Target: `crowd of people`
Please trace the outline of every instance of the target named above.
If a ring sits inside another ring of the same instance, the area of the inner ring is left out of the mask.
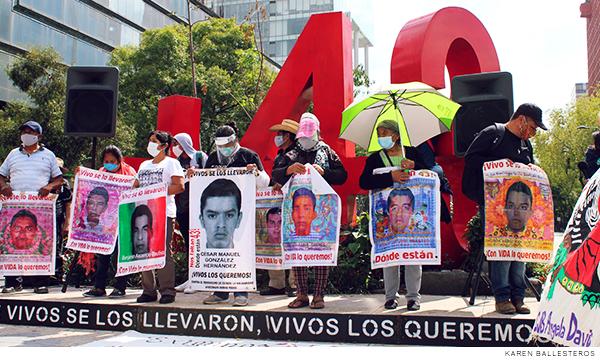
[[[342,185],[349,175],[338,155],[321,137],[319,120],[314,114],[304,113],[298,122],[288,119],[270,128],[278,151],[269,176],[256,152],[239,145],[239,132],[234,123],[221,126],[216,130],[214,143],[216,150],[208,155],[194,148],[190,134],[181,133],[174,136],[164,131],[153,131],[148,138],[147,152],[152,158],[143,162],[137,171],[125,162],[121,151],[111,144],[102,151],[100,171],[135,177],[134,188],[162,183],[167,185],[167,229],[164,242],[170,245],[176,222],[189,250],[189,203],[201,202],[201,223],[210,232],[211,223],[222,212],[232,215],[230,236],[215,237],[209,248],[226,248],[231,247],[233,232],[240,220],[240,194],[225,182],[215,185],[221,199],[231,194],[231,203],[215,202],[214,198],[190,199],[186,172],[201,168],[242,167],[255,172],[257,190],[271,186],[278,191],[293,175],[305,173],[308,163],[331,185]],[[9,198],[14,192],[33,191],[43,196],[53,193],[59,194],[57,205],[57,232],[59,239],[69,226],[69,205],[71,194],[69,183],[63,177],[60,160],[42,144],[43,129],[36,121],[28,121],[20,127],[22,145],[11,151],[0,167],[0,193]],[[533,162],[533,152],[529,139],[535,135],[538,128],[545,129],[541,110],[533,104],[522,104],[505,125],[497,124],[485,128],[478,134],[466,153],[463,192],[479,206],[481,217],[485,217],[483,197],[484,190],[482,168],[484,162],[501,159],[528,164]],[[368,157],[360,178],[360,187],[366,191],[392,187],[409,179],[409,170],[427,169],[436,173],[441,181],[440,191],[450,197],[452,191],[441,166],[436,162],[434,150],[429,142],[413,147],[403,147],[400,141],[400,130],[396,121],[386,120],[378,123],[376,131],[381,149]],[[269,269],[269,286],[259,293],[264,296],[289,294],[293,299],[287,307],[321,309],[325,307],[324,296],[330,268],[326,266],[315,266],[313,297],[309,300],[308,267],[293,267],[290,271]],[[516,261],[491,261],[491,279],[497,311],[501,313],[530,313],[523,301],[525,289],[525,263]],[[195,293],[188,282],[175,286],[175,267],[171,252],[167,250],[165,267],[155,271],[145,271],[141,273],[143,293],[136,299],[139,304],[158,301],[163,304],[175,302],[176,292]],[[389,193],[387,210],[392,221],[390,228],[397,233],[405,232],[415,207],[413,193],[400,190]],[[522,231],[531,207],[531,192],[518,186],[510,191],[506,202],[514,206],[506,210],[510,217],[507,231],[517,232]],[[314,194],[297,193],[293,200],[296,231],[301,236],[316,216]],[[406,265],[405,272],[407,310],[420,310],[422,265]],[[89,192],[86,218],[77,219],[78,226],[91,227],[101,226],[98,219],[106,209],[107,191],[99,189]],[[146,237],[152,236],[151,215],[141,211],[132,219],[133,253],[148,252]],[[116,248],[112,255],[97,255],[94,286],[82,295],[89,297],[105,297],[110,265],[117,253]],[[400,266],[384,267],[385,309],[396,309],[399,305]],[[35,218],[23,212],[9,223],[17,239],[36,226]],[[3,293],[21,292],[23,277],[6,276]],[[115,279],[110,298],[126,296],[127,276]],[[207,305],[228,303],[230,294],[226,292],[214,292],[202,300]],[[32,281],[35,293],[48,293],[48,276],[37,276]],[[268,211],[267,222],[273,229],[281,229],[281,211]],[[233,292],[233,306],[247,306],[248,292]],[[441,221],[451,222],[452,210],[441,197]],[[392,166],[399,169],[379,174],[373,170]]]

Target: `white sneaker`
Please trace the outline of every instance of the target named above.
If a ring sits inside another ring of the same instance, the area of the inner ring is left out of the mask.
[[[178,292],[184,292],[189,286],[189,280],[177,286],[175,286],[175,291]]]
[[[183,291],[184,294],[193,294],[199,292],[199,290],[194,289],[191,287],[186,287]]]

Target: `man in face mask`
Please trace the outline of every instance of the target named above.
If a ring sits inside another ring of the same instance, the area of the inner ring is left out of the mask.
[[[59,168],[55,155],[49,150],[39,143],[42,136],[42,128],[40,124],[34,121],[28,121],[19,127],[20,132],[21,146],[12,150],[8,155],[0,167],[0,193],[5,196],[12,196],[14,192],[36,192],[41,196],[47,196],[52,190],[60,188],[62,184],[62,173]],[[3,293],[9,293],[22,290],[22,286],[15,276],[7,276]],[[36,293],[47,293],[48,276],[34,276],[33,280]]]
[[[470,145],[465,155],[465,164],[462,187],[464,194],[478,204],[481,218],[481,222],[485,233],[485,210],[483,172],[483,163],[491,161],[506,159],[524,164],[531,164],[534,160],[532,146],[529,139],[536,135],[538,128],[548,130],[542,120],[542,110],[534,104],[526,103],[519,106],[506,124],[493,124],[481,130]],[[503,314],[515,314],[513,313],[529,314],[530,310],[524,305],[524,300],[526,284],[525,279],[525,263],[517,261],[489,261],[490,278],[496,302],[496,311]],[[512,216],[508,219],[513,223],[511,231],[515,232],[525,225],[529,215],[531,203],[529,197],[523,202],[522,196],[517,197],[523,190],[515,193],[506,201],[513,202],[519,200],[521,208],[515,207],[514,203],[509,205],[507,215]],[[520,218],[515,217],[515,213],[519,213]]]

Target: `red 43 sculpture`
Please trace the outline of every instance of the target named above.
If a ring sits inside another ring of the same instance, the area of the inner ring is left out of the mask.
[[[267,170],[271,169],[277,149],[272,141],[264,141],[269,135],[268,128],[285,118],[298,119],[312,101],[314,105],[314,112],[321,122],[321,136],[339,155],[349,174],[348,180],[344,185],[335,187],[342,200],[344,223],[352,223],[355,211],[355,196],[364,192],[359,188],[358,179],[364,165],[365,157],[355,157],[355,149],[353,144],[338,138],[342,117],[342,112],[353,100],[352,45],[352,28],[349,19],[341,12],[314,15],[310,18],[242,139],[241,144],[258,152]],[[390,66],[392,84],[417,81],[426,83],[436,88],[445,88],[444,72],[447,67],[450,78],[459,75],[496,71],[500,70],[497,54],[491,38],[482,23],[470,12],[461,8],[449,7],[408,22],[399,33],[394,48]],[[475,212],[475,204],[461,194],[461,181],[464,160],[454,155],[453,136],[452,132],[439,136],[433,144],[438,161],[443,167],[454,190],[455,214],[451,225],[442,224],[442,235],[443,263],[453,262],[457,266],[467,245],[463,237],[467,222]],[[199,132],[198,121],[172,121],[176,119],[199,119],[200,99],[194,99],[196,105],[192,113],[197,115],[174,117],[177,108],[171,104],[170,109],[159,114],[158,128],[175,133],[185,131],[192,134]],[[167,109],[166,102],[162,108]]]

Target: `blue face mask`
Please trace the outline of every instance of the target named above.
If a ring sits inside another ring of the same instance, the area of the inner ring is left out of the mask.
[[[394,145],[394,141],[393,141],[391,136],[388,136],[384,137],[378,137],[378,142],[380,146],[384,149],[391,149]]]
[[[232,155],[235,149],[235,147],[219,147],[218,149],[222,156],[228,157]]]
[[[109,163],[104,163],[103,166],[107,171],[112,172],[116,171],[118,169],[118,165],[117,164]]]
[[[274,139],[275,144],[278,148],[282,146],[284,144],[285,140],[283,136],[281,135],[276,135]]]

